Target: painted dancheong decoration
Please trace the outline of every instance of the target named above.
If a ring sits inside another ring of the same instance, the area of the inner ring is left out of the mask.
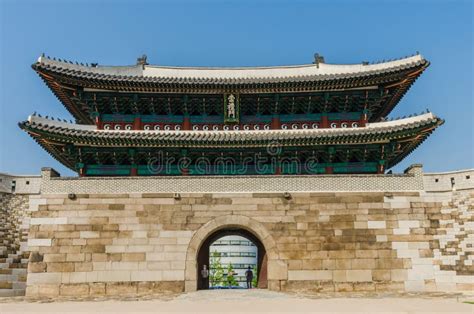
[[[268,175],[382,173],[398,163],[419,145],[444,121],[428,111],[422,114],[389,121],[387,117],[413,83],[430,64],[427,60],[417,54],[412,56],[386,62],[346,65],[326,63],[318,54],[312,64],[292,66],[235,68],[173,67],[149,65],[146,56],[140,57],[134,66],[104,66],[96,64],[86,65],[43,56],[32,66],[75,119],[74,123],[33,114],[19,125],[56,159],[82,176],[216,175]]]

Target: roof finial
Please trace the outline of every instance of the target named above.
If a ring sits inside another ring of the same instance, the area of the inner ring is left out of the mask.
[[[324,57],[318,53],[315,53],[314,55],[314,59],[313,64],[316,64],[317,68],[319,68],[319,64],[321,63],[325,63]]]
[[[147,57],[144,53],[141,57],[137,58],[137,65],[141,65],[144,70],[144,68],[145,65],[148,65],[147,61]]]

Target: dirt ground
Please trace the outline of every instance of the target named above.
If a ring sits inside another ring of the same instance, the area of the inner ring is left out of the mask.
[[[130,298],[122,300],[99,300],[75,301],[65,300],[53,302],[46,300],[32,302],[24,299],[13,299],[5,300],[0,303],[0,313],[104,313],[334,313],[338,312],[345,313],[474,313],[474,305],[463,303],[470,298],[451,296],[440,296],[432,297],[414,296],[402,297],[398,296],[342,297],[315,296],[309,297],[287,294],[255,289],[256,290],[225,290],[201,291],[174,296],[155,298],[151,300],[134,300]]]

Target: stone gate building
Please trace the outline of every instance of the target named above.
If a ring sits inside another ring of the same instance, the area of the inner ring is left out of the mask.
[[[383,63],[347,65],[328,64],[317,54],[313,64],[296,66],[244,68],[181,68],[148,65],[146,57],[139,58],[136,65],[123,67],[80,64],[41,56],[32,67],[75,118],[75,123],[34,114],[18,125],[61,163],[77,172],[80,177],[62,177],[50,167],[42,169],[41,178],[1,177],[7,183],[2,193],[2,246],[0,288],[3,295],[20,294],[26,289],[27,296],[144,294],[166,291],[191,291],[208,287],[199,270],[209,262],[209,244],[225,235],[242,235],[258,247],[258,287],[281,291],[468,291],[473,289],[473,191],[472,170],[442,174],[424,174],[420,165],[413,165],[402,174],[387,172],[415,149],[444,121],[430,112],[390,121],[387,116],[430,63],[419,54]]]

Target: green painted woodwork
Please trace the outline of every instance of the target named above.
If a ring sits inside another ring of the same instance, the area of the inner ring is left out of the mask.
[[[147,122],[154,122],[157,115],[161,118],[174,115],[181,116],[186,114],[192,116],[211,116],[215,115],[225,119],[227,98],[228,94],[183,94],[131,93],[104,91],[84,92],[77,89],[76,94],[81,96],[73,96],[73,91],[66,91],[77,110],[83,111],[92,119],[98,114],[106,121],[111,122],[116,121],[129,122],[133,121],[132,116],[149,116],[153,119]],[[237,118],[247,115],[251,116],[280,114],[284,115],[311,114],[320,114],[326,111],[329,115],[340,113],[362,113],[365,107],[368,115],[378,117],[378,112],[382,111],[385,99],[388,99],[394,95],[382,93],[377,89],[370,89],[366,90],[354,90],[319,92],[287,93],[251,94],[235,93],[237,104]]]
[[[312,174],[325,174],[327,167],[332,167],[335,174],[359,173],[377,173],[377,162],[345,163],[323,163],[310,167],[297,163],[287,162],[279,165],[281,175]],[[142,165],[111,165],[107,166],[101,165],[87,165],[85,172],[86,175],[95,176],[129,176],[132,168],[137,168],[137,175],[145,176],[160,175],[182,175],[182,169],[175,165],[171,165],[167,167],[163,167]],[[238,164],[234,166],[212,166],[209,168],[192,165],[188,168],[189,175],[250,175],[254,174],[263,175],[272,175],[277,173],[277,164],[268,164],[262,165],[258,168],[249,164],[247,167]]]
[[[85,170],[85,174],[89,176],[129,176],[130,174],[130,166],[128,165],[115,165],[111,166],[99,165],[88,165]]]
[[[282,123],[297,122],[319,122],[325,114],[328,118],[329,122],[333,121],[350,120],[360,120],[361,112],[348,112],[346,113],[332,113],[322,114],[318,113],[314,114],[305,114],[259,115],[245,115],[241,116],[240,121],[242,123],[270,123],[273,116],[279,116]],[[136,114],[132,115],[112,114],[103,114],[100,118],[103,123],[133,123],[135,118],[140,118],[142,123],[182,123],[186,114],[180,115],[150,115]],[[188,116],[192,124],[211,123],[220,124],[224,123],[224,119],[222,116],[196,115]]]

